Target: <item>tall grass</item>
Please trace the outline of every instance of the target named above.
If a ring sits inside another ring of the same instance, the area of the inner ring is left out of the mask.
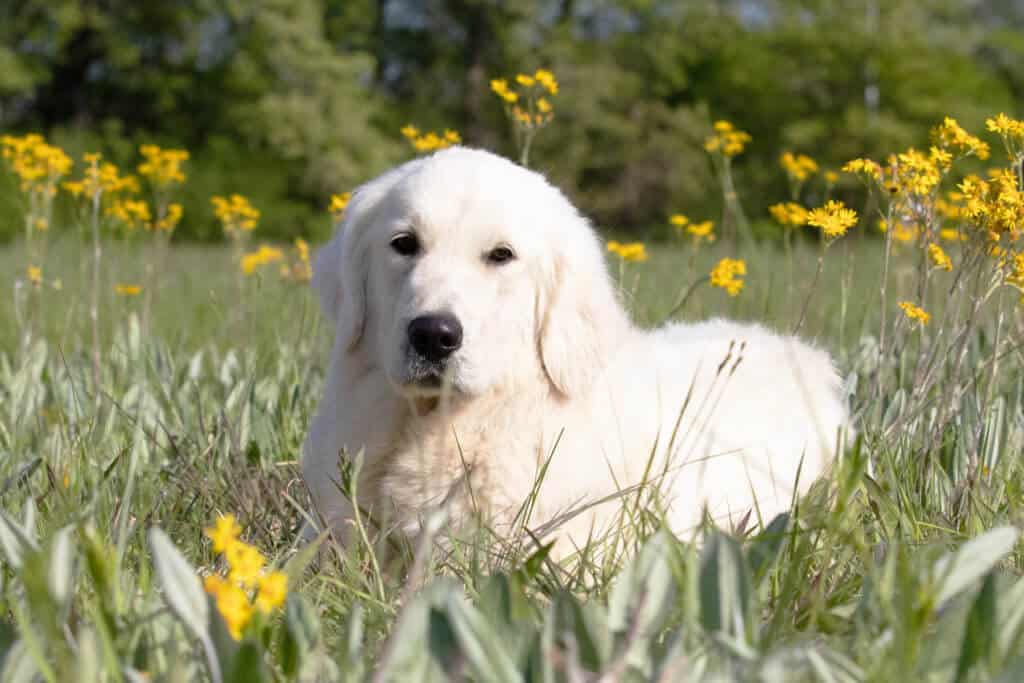
[[[787,281],[787,254],[767,245],[745,254],[750,275],[740,297],[701,287],[678,314],[682,320],[724,314],[791,329],[811,295],[802,332],[838,354],[864,436],[793,511],[754,530],[707,530],[698,546],[656,529],[653,515],[630,516],[617,550],[564,568],[547,561],[545,551],[481,535],[457,543],[411,547],[405,572],[375,562],[373,538],[344,550],[326,541],[315,555],[296,540],[308,503],[296,466],[308,419],[319,395],[330,332],[320,323],[310,291],[265,274],[239,281],[227,249],[176,247],[168,251],[148,330],[141,325],[140,299],[115,295],[112,284],[146,267],[131,244],[107,244],[101,296],[101,374],[93,379],[87,285],[78,285],[80,248],[71,238],[51,244],[47,270],[63,277],[63,289],[35,289],[31,339],[7,325],[0,357],[0,544],[4,559],[0,592],[2,680],[480,680],[989,680],[1015,680],[1024,665],[1017,653],[1024,628],[1024,592],[1016,543],[1024,496],[1020,457],[1024,421],[1019,349],[1007,340],[1021,320],[1014,296],[985,307],[963,344],[964,392],[930,390],[926,401],[916,374],[931,347],[913,328],[902,328],[888,353],[879,353],[879,290],[884,250],[878,240],[856,240],[827,252],[819,285]],[[236,642],[198,579],[223,568],[202,531],[224,512],[238,516],[245,538],[290,575],[287,604]],[[654,249],[648,262],[623,267],[623,294],[641,322],[654,325],[670,310],[684,284],[707,272],[727,248],[719,245],[696,254],[669,247]],[[896,248],[886,274],[891,297],[907,296],[916,287],[916,252]],[[937,318],[958,301],[935,287],[921,303]],[[0,272],[21,274],[23,246],[0,251]],[[819,249],[805,244],[794,252],[797,273],[813,272]],[[2,301],[3,320],[13,321],[13,296]],[[852,261],[854,265],[844,291],[838,280]],[[996,368],[991,361],[996,343],[1003,356]]]

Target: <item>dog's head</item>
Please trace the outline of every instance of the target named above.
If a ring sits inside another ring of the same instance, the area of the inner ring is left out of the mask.
[[[336,323],[336,343],[380,369],[399,393],[411,397],[436,396],[443,389],[471,397],[503,384],[513,386],[545,376],[558,393],[569,397],[584,391],[605,362],[610,348],[629,326],[607,273],[599,239],[569,201],[540,175],[487,152],[458,147],[403,164],[355,190],[337,234],[316,256],[313,282],[325,311]]]

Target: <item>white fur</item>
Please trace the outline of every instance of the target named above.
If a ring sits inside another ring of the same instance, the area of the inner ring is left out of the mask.
[[[474,506],[488,513],[498,530],[508,525],[529,495],[541,466],[555,448],[529,523],[536,529],[567,511],[652,478],[659,479],[670,525],[681,534],[700,523],[704,506],[717,521],[734,522],[749,511],[766,523],[826,470],[848,417],[829,355],[791,337],[779,336],[760,326],[713,320],[697,324],[673,324],[652,332],[638,330],[624,313],[605,267],[602,243],[568,200],[543,177],[487,152],[456,147],[400,166],[358,189],[336,236],[317,255],[314,279],[324,310],[337,326],[324,393],[304,447],[303,474],[321,516],[342,537],[354,510],[338,488],[339,453],[364,453],[365,464],[358,484],[359,506],[413,535],[427,509],[445,503],[458,523]],[[440,394],[411,383],[406,327],[414,316],[435,312],[453,313],[464,326],[464,342],[453,358]],[[561,556],[609,521],[620,501],[591,507],[553,531]],[[421,239],[422,253],[411,259],[395,253],[388,244],[395,233],[412,230]],[[499,243],[511,247],[518,258],[501,266],[489,263],[484,256]]]

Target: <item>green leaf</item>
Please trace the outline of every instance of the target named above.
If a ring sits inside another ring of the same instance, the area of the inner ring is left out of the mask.
[[[73,528],[69,526],[57,531],[51,544],[49,559],[49,587],[51,595],[58,605],[62,607],[67,605],[73,591],[74,583],[73,571],[74,567],[74,550],[72,540]]]
[[[21,569],[24,557],[27,552],[33,552],[39,550],[37,545],[25,528],[13,519],[5,512],[0,509],[0,546],[8,563],[16,570]]]
[[[986,577],[969,613],[962,643],[955,679],[958,683],[965,680],[972,668],[977,664],[991,661],[997,645],[996,574],[989,573]]]
[[[759,584],[766,575],[778,557],[786,540],[790,517],[788,513],[780,513],[768,525],[753,541],[748,551],[747,556],[751,575],[755,584]]]
[[[738,541],[715,530],[702,554],[699,580],[702,627],[710,633],[721,632],[749,645],[751,605],[751,580]]]
[[[262,650],[258,643],[252,640],[245,640],[240,646],[233,657],[225,679],[225,683],[258,683],[268,680],[267,672],[262,659]]]
[[[172,611],[185,626],[203,645],[211,675],[216,683],[221,681],[221,669],[209,631],[210,615],[210,602],[194,569],[181,554],[163,531],[158,528],[152,528],[149,533],[149,542],[158,579],[163,588],[164,600]]]
[[[651,669],[650,655],[654,637],[660,629],[675,601],[676,586],[670,559],[672,541],[669,533],[663,530],[650,537],[637,555],[624,569],[617,578],[609,598],[608,613],[608,628],[614,640],[613,657],[624,656],[630,664],[649,676]]]
[[[514,683],[522,680],[513,661],[509,658],[504,642],[478,611],[468,604],[462,596],[452,593],[448,598],[445,608],[445,613],[450,622],[457,639],[460,651],[465,657],[477,680],[510,683]]]
[[[963,544],[958,550],[942,557],[934,566],[934,575],[940,579],[938,595],[936,601],[936,609],[940,609],[946,603],[989,571],[1014,548],[1020,533],[1016,528],[1006,526],[995,528]]]

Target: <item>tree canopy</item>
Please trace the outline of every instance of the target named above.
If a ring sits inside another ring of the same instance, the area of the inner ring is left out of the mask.
[[[764,216],[768,205],[787,198],[778,158],[783,149],[808,154],[833,170],[852,157],[879,156],[911,144],[927,145],[927,130],[948,115],[979,133],[985,117],[1003,111],[1014,115],[1024,97],[1024,13],[1011,0],[518,0],[188,0],[142,3],[125,0],[5,0],[0,6],[0,131],[40,131],[74,153],[99,149],[110,158],[131,165],[141,142],[189,148],[191,181],[180,236],[214,235],[207,197],[212,193],[244,192],[262,207],[268,232],[283,237],[325,230],[327,200],[415,153],[398,133],[403,125],[459,130],[465,142],[513,155],[511,132],[500,102],[489,89],[489,79],[545,68],[555,72],[561,84],[553,123],[539,135],[531,161],[570,194],[601,227],[650,234],[673,210],[713,219],[721,209],[703,141],[715,119],[726,119],[752,134],[753,143],[736,162],[740,198],[750,216]],[[0,218],[15,209],[0,206]]]

